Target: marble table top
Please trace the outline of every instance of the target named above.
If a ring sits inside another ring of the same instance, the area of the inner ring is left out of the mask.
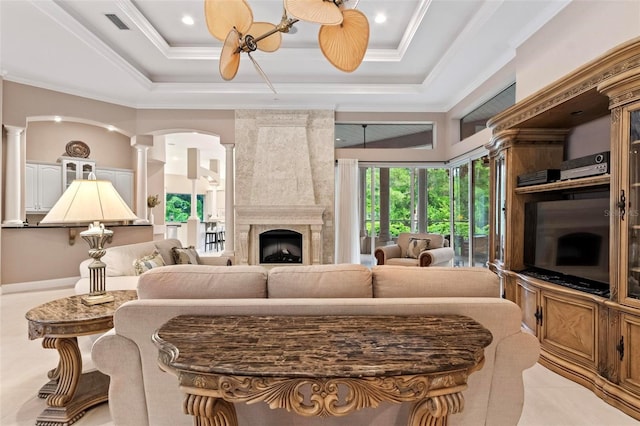
[[[113,314],[119,306],[126,302],[137,298],[137,292],[133,290],[118,290],[106,292],[114,296],[115,300],[111,302],[89,306],[84,304],[81,299],[85,295],[77,295],[54,300],[35,307],[28,311],[25,316],[29,323],[29,338],[34,339],[46,336],[53,337],[64,337],[98,333],[102,331],[106,331],[113,327]]]
[[[492,334],[480,324],[468,317],[456,315],[407,316],[200,316],[183,315],[171,319],[154,334],[153,339],[160,351],[161,362],[174,369],[193,373],[227,375],[271,377],[306,377],[321,378],[380,377],[415,374],[424,374],[469,369],[482,361],[485,347],[492,342]]]

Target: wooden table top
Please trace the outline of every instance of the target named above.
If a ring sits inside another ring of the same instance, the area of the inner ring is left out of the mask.
[[[52,337],[65,337],[92,334],[108,330],[113,327],[113,314],[119,306],[126,302],[137,298],[137,292],[133,290],[119,290],[106,292],[114,296],[115,300],[111,302],[89,306],[84,304],[81,299],[84,295],[77,295],[54,300],[35,307],[28,311],[25,316],[29,323],[29,339],[34,339],[47,336]]]
[[[174,369],[191,373],[269,377],[305,377],[322,378],[377,377],[431,373],[467,369],[478,364],[484,356],[484,348],[492,342],[491,332],[469,317],[455,315],[411,316],[203,316],[183,315],[173,318],[156,331],[152,339],[159,349],[161,362]]]

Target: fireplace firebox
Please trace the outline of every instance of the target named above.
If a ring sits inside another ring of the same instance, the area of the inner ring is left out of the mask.
[[[302,264],[303,234],[291,230],[281,229],[276,229],[261,233],[259,237],[259,243],[260,263],[268,264],[277,263],[284,263],[288,264],[295,263]]]

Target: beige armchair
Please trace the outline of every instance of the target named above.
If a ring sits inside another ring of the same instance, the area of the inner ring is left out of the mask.
[[[396,244],[378,247],[375,251],[375,255],[378,265],[427,266],[450,266],[452,260],[454,256],[454,251],[449,245],[449,241],[439,234],[413,233],[400,233]],[[428,243],[424,242],[428,239]]]

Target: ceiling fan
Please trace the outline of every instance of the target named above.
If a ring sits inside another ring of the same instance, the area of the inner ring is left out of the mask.
[[[219,70],[223,79],[228,81],[233,79],[238,71],[241,53],[247,53],[257,71],[275,94],[276,90],[265,73],[251,54],[256,50],[267,52],[274,52],[279,49],[282,41],[282,33],[289,33],[295,23],[301,20],[321,24],[318,36],[318,43],[325,58],[336,68],[345,72],[352,72],[360,65],[366,52],[369,38],[369,24],[365,15],[358,10],[344,8],[345,0],[284,0],[284,10],[281,21],[277,24],[266,22],[254,22],[252,10],[246,0],[204,0],[205,16],[208,29],[212,36],[223,42],[219,65]]]

